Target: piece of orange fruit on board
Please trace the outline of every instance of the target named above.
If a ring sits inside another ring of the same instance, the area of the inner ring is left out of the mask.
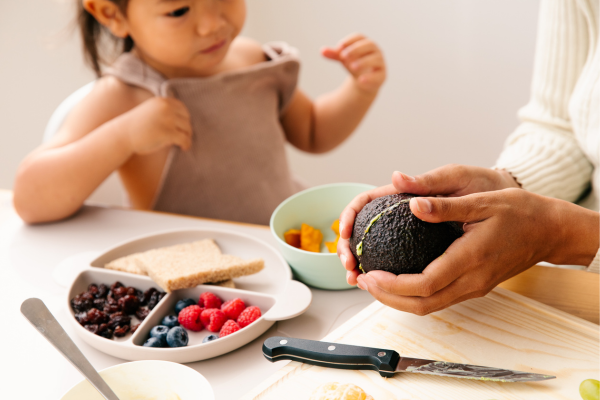
[[[284,239],[286,243],[294,247],[299,248],[301,243],[300,238],[301,231],[298,229],[290,229],[284,233]]]
[[[309,400],[373,400],[373,397],[366,394],[362,388],[350,383],[341,384],[337,382],[328,382],[317,387],[310,396]]]
[[[313,252],[320,252],[321,243],[323,239],[323,235],[320,230],[314,228],[309,225],[302,223],[300,231],[301,231],[300,238],[300,249]]]

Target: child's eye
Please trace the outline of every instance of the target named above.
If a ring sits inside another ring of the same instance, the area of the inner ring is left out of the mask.
[[[180,17],[187,13],[189,11],[189,7],[183,7],[179,9],[178,9],[167,14],[168,16],[173,17]]]

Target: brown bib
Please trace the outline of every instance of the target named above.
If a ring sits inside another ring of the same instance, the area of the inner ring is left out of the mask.
[[[182,101],[190,111],[193,133],[192,146],[187,152],[173,146],[162,174],[162,178],[153,203],[153,210],[258,224],[268,224],[271,214],[279,203],[302,188],[292,177],[286,158],[285,148],[286,138],[280,122],[281,115],[293,95],[297,83],[299,63],[295,50],[284,43],[271,43],[263,47],[268,61],[238,70],[203,78],[179,78],[168,80],[131,53],[123,53],[106,72],[129,84],[144,88],[159,96],[172,96]]]

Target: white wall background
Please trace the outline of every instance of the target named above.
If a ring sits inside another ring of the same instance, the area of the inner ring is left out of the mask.
[[[377,185],[387,184],[394,169],[415,175],[451,162],[483,166],[493,165],[506,137],[517,125],[516,112],[528,99],[536,29],[538,0],[248,0],[249,16],[244,34],[260,41],[285,40],[300,50],[303,62],[300,85],[313,98],[334,88],[344,80],[345,73],[340,66],[320,57],[320,46],[334,44],[349,33],[359,31],[376,40],[384,51],[389,69],[388,79],[370,112],[357,131],[340,147],[324,155],[309,155],[290,149],[290,161],[295,172],[312,185],[340,181],[368,182]],[[21,159],[41,142],[43,129],[54,108],[70,93],[92,79],[93,75],[83,64],[76,32],[68,28],[74,13],[74,0],[0,1],[0,188],[11,188],[17,167]],[[94,195],[95,200],[117,203],[119,198],[110,185]]]

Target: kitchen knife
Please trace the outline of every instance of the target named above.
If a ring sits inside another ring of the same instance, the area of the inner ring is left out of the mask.
[[[522,382],[546,380],[556,378],[553,376],[489,367],[439,361],[403,357],[393,350],[324,342],[285,337],[272,337],[265,340],[263,347],[263,355],[270,361],[291,360],[324,367],[343,369],[361,370],[368,369],[378,371],[382,377],[391,377],[397,372],[409,372],[489,381],[512,382]]]

